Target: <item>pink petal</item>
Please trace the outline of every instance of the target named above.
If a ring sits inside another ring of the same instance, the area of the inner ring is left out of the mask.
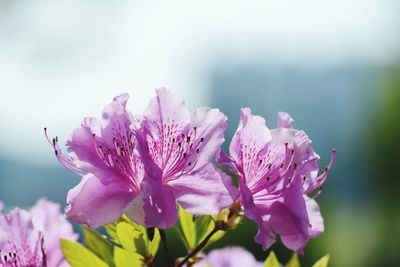
[[[246,217],[254,221],[258,224],[258,231],[254,239],[258,243],[262,246],[265,251],[275,242],[275,235],[272,230],[266,219],[262,217],[263,213],[258,209],[254,201],[253,195],[250,190],[245,183],[243,177],[239,176],[238,179],[241,198],[241,202]]]
[[[238,191],[233,184],[231,177],[225,174],[211,163],[207,163],[209,164],[199,172],[188,175],[185,175],[174,180],[168,183],[172,188],[177,201],[184,209],[193,214],[198,215],[207,215],[216,214],[221,210],[231,205],[238,198]]]
[[[125,214],[132,220],[138,224],[141,225],[145,226],[146,224],[145,220],[144,201],[144,193],[141,191],[135,198],[127,207],[125,210]]]
[[[309,222],[311,226],[309,230],[309,234],[311,238],[313,238],[317,237],[322,233],[324,232],[324,222],[320,212],[320,209],[317,203],[314,199],[309,198],[306,196],[304,196],[308,215]]]
[[[246,180],[254,178],[250,175],[246,174],[252,170],[256,170],[259,163],[256,157],[265,150],[266,146],[271,140],[271,133],[265,124],[265,120],[259,116],[252,115],[250,108],[243,108],[241,111],[241,116],[238,128],[230,144],[230,154],[231,156],[237,164],[238,168],[243,170]]]
[[[106,183],[110,182],[109,177],[115,178],[115,172],[112,168],[108,166],[100,159],[96,150],[96,146],[95,139],[93,136],[92,126],[98,124],[98,121],[96,119],[92,119],[86,118],[82,123],[82,127],[74,130],[70,138],[67,143],[69,154],[73,160],[76,167],[85,173],[92,173],[100,178],[101,177],[102,181]]]
[[[240,247],[225,247],[227,248],[213,250],[202,260],[194,265],[194,267],[204,267],[208,266],[217,267],[262,267],[263,263],[257,261],[251,253]]]
[[[122,94],[122,95],[115,97],[112,102],[103,109],[102,118],[100,122],[101,130],[100,138],[110,147],[114,147],[113,139],[117,133],[123,136],[129,135],[130,130],[130,126],[134,119],[130,112],[126,108],[126,104],[128,100],[129,96],[128,94]]]
[[[266,212],[269,216],[268,223],[273,231],[281,236],[281,239],[284,245],[295,252],[301,253],[310,238],[309,231],[310,226],[305,202],[301,190],[297,189],[302,185],[295,186],[288,189],[282,199],[273,201],[270,203],[265,203],[264,209],[269,205]]]
[[[153,137],[157,137],[163,138],[163,130],[157,126],[162,126],[165,124],[172,124],[176,123],[177,129],[178,131],[182,131],[190,122],[190,115],[185,105],[183,98],[174,94],[170,91],[164,88],[160,88],[156,90],[157,96],[151,99],[143,115],[144,119],[145,119],[149,122],[148,126],[153,127],[152,129]]]
[[[67,201],[69,205],[66,209],[66,214],[68,218],[79,223],[84,223],[94,228],[116,221],[122,214],[127,207],[133,200],[138,193],[134,191],[125,183],[121,182],[116,178],[110,178],[111,182],[108,184],[104,184],[95,176],[91,174],[88,174],[83,177],[81,182],[77,186],[70,190],[67,197]]]
[[[171,188],[169,186],[163,185],[160,180],[153,179],[149,177],[145,177],[142,184],[144,195],[143,199],[144,203],[143,207],[145,214],[145,220],[146,226],[151,227],[157,227],[163,229],[171,227],[176,223],[178,219],[178,215],[176,201]]]
[[[228,169],[228,170],[237,175],[239,175],[239,171],[237,168],[235,161],[229,156],[225,154],[226,153],[221,150],[223,149],[218,149],[216,155],[216,160],[218,164],[225,165]]]
[[[293,128],[293,124],[292,126],[294,120],[292,118],[288,113],[282,112],[278,112],[278,128]]]
[[[43,242],[44,242],[42,233],[34,228],[31,215],[27,211],[16,208],[5,215],[0,216],[0,247],[2,260],[4,259],[3,255],[5,254],[9,257],[8,253],[11,252],[16,254],[16,258],[19,266],[42,266],[45,256]],[[13,266],[9,265],[5,264],[5,266]]]
[[[187,133],[190,123],[190,114],[186,107],[183,99],[164,88],[156,89],[157,96],[151,99],[143,115],[142,128],[137,132],[138,147],[146,170],[151,176],[156,177],[166,176],[165,174],[169,172],[175,172],[176,166],[182,162],[177,162],[177,158],[181,157],[181,147],[186,137],[181,137]]]
[[[44,199],[42,199],[37,202],[35,206],[30,209],[30,213],[32,214],[32,220],[35,228],[43,232],[45,241],[46,251],[46,258],[48,266],[57,266],[65,260],[60,247],[60,238],[72,240],[77,240],[78,235],[73,232],[72,225],[66,220],[65,216],[61,213],[59,204],[48,201]]]
[[[100,157],[99,146],[101,146],[105,149],[115,150],[115,139],[126,142],[131,142],[134,137],[133,130],[129,127],[135,120],[131,114],[126,110],[125,106],[128,99],[128,95],[124,94],[114,98],[112,102],[104,108],[101,120],[93,118],[85,118],[80,127],[74,130],[72,135],[67,143],[68,151],[76,167],[84,173],[91,173],[101,179],[103,183],[107,183],[111,182],[108,178],[117,176],[118,171],[112,165],[107,163]]]
[[[217,109],[205,108],[199,108],[191,115],[191,127],[196,128],[196,132],[195,136],[192,141],[195,144],[197,144],[196,148],[196,152],[191,153],[193,159],[188,159],[193,161],[195,165],[193,171],[199,170],[208,164],[214,156],[216,152],[224,141],[224,133],[227,127],[227,117],[221,112]]]

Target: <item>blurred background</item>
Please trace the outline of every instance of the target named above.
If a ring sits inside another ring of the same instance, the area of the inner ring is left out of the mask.
[[[296,127],[305,130],[312,139],[315,150],[321,155],[321,167],[329,161],[331,148],[337,148],[337,159],[319,201],[325,220],[326,232],[310,242],[301,261],[307,266],[326,253],[331,253],[331,267],[400,266],[400,173],[400,97],[399,2],[395,0],[275,1],[204,1],[193,3],[178,1],[40,1],[0,0],[0,199],[9,207],[17,206],[27,207],[43,196],[64,205],[67,191],[81,179],[59,165],[44,137],[43,127],[48,127],[51,136],[58,135],[62,143],[85,116],[99,116],[103,107],[117,94],[130,92],[129,108],[136,113],[142,112],[157,86],[165,86],[184,96],[189,107],[206,106],[218,107],[229,116],[229,130],[225,137],[229,141],[238,124],[239,108],[249,106],[255,113],[266,117],[269,126],[275,127],[277,111],[288,111],[294,118]],[[257,228],[250,222],[246,222],[210,248],[237,244],[247,248],[261,261],[267,256],[252,240]],[[291,254],[278,242],[273,247],[280,259],[286,261]],[[176,246],[173,253],[177,256],[184,254],[183,248],[175,240]],[[175,232],[169,232],[170,239]]]

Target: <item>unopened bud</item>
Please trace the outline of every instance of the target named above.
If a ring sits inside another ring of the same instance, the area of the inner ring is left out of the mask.
[[[216,220],[216,226],[223,230],[227,231],[228,230],[234,229],[239,225],[241,221],[243,216],[243,212],[242,210],[239,202],[235,202],[234,204],[227,208],[222,210],[219,214],[217,214],[215,218]]]

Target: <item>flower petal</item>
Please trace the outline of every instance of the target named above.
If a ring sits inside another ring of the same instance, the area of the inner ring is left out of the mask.
[[[189,175],[182,176],[168,183],[172,188],[178,203],[191,214],[200,215],[207,215],[216,214],[221,210],[231,205],[238,198],[238,191],[233,184],[231,177],[224,173],[211,163],[210,163],[200,171]]]
[[[8,253],[15,253],[19,266],[43,266],[45,258],[43,243],[44,242],[42,233],[33,227],[32,216],[27,211],[17,208],[4,215],[0,216],[0,249],[2,253],[6,253],[8,258],[9,257]],[[6,265],[4,266],[12,266],[12,264]],[[2,254],[1,255],[2,259],[4,259]]]
[[[145,214],[145,223],[147,227],[157,227],[163,229],[171,227],[177,222],[178,218],[178,213],[176,205],[176,201],[171,188],[167,185],[163,185],[161,181],[153,179],[149,177],[145,177],[142,182],[142,188],[144,193],[144,197],[143,199],[144,203],[143,207]]]
[[[46,258],[48,266],[57,266],[65,260],[60,247],[60,238],[72,240],[77,240],[78,235],[73,232],[72,226],[66,219],[60,210],[60,204],[51,202],[44,199],[40,199],[35,206],[30,209],[30,213],[32,214],[32,220],[35,228],[43,232],[45,241],[46,251]]]
[[[125,210],[125,214],[132,220],[138,224],[141,225],[146,225],[145,220],[144,201],[144,195],[142,191],[135,197],[135,198],[127,207]]]
[[[196,130],[194,140],[191,140],[194,145],[196,145],[194,149],[188,151],[189,155],[189,159],[196,163],[193,171],[199,170],[209,163],[214,156],[216,152],[224,141],[224,133],[227,127],[227,117],[221,112],[217,109],[205,108],[199,108],[191,115],[191,127]]]
[[[257,261],[251,253],[240,247],[225,247],[227,248],[213,250],[203,259],[199,262],[194,265],[194,267],[204,267],[208,266],[217,267],[262,267],[263,263]]]
[[[278,112],[278,128],[293,128],[293,124],[292,126],[294,120],[293,119],[288,113],[284,112]]]
[[[285,193],[281,201],[273,201],[268,212],[270,214],[269,223],[273,231],[280,235],[284,245],[290,249],[300,254],[310,238],[309,233],[310,225],[307,212],[305,201],[303,197],[302,192],[295,187],[290,187]]]
[[[237,168],[235,161],[229,156],[225,154],[226,153],[221,150],[223,149],[218,149],[216,155],[216,160],[218,164],[225,165],[228,169],[228,170],[237,175],[239,175],[239,171]]]
[[[101,133],[100,138],[110,147],[114,147],[113,139],[119,135],[123,136],[129,136],[131,131],[130,126],[134,121],[134,119],[130,112],[127,111],[126,106],[129,96],[128,94],[122,94],[122,95],[115,97],[112,102],[103,109],[102,118],[100,122],[101,126]]]
[[[99,123],[96,118],[85,118],[82,123],[82,127],[75,129],[67,142],[67,146],[69,155],[73,160],[73,162],[77,168],[81,170],[84,173],[92,173],[100,178],[101,178],[104,183],[112,182],[107,177],[115,177],[115,171],[110,167],[105,164],[100,158],[96,149],[96,145],[95,140],[92,129],[98,127]]]
[[[240,167],[246,164],[242,161],[248,160],[244,157],[247,153],[251,153],[251,155],[256,155],[265,148],[266,144],[271,140],[271,135],[270,130],[266,127],[264,118],[257,116],[251,114],[251,109],[247,108],[242,108],[241,111],[240,121],[239,125],[231,142],[229,150],[231,156]]]
[[[190,114],[185,105],[184,100],[180,97],[172,93],[164,88],[156,89],[157,96],[151,99],[144,113],[140,131],[137,132],[138,147],[146,170],[153,178],[158,177],[160,180],[162,175],[167,173],[174,169],[177,163],[177,159],[182,156],[182,145],[186,134],[190,124]]]
[[[66,214],[68,218],[79,223],[84,223],[94,228],[114,222],[119,218],[126,208],[133,200],[136,197],[137,193],[131,189],[128,185],[119,181],[117,178],[109,179],[113,181],[108,184],[104,184],[95,176],[91,174],[88,174],[83,177],[81,182],[75,187],[69,191],[67,198],[68,206],[66,209]]]
[[[306,196],[304,196],[310,225],[311,225],[309,232],[310,237],[313,238],[317,237],[322,233],[324,232],[324,222],[320,212],[320,209],[316,201]]]
[[[247,186],[242,176],[238,176],[239,186],[241,198],[241,202],[246,217],[254,221],[258,224],[258,231],[254,239],[258,243],[262,246],[265,251],[275,242],[275,235],[272,230],[268,222],[267,216],[262,217],[262,214],[257,207],[254,201],[253,196],[250,190]]]
[[[117,172],[115,168],[111,164],[107,164],[100,156],[99,147],[102,146],[106,150],[115,150],[115,138],[124,144],[127,147],[134,137],[134,133],[130,126],[135,120],[131,114],[126,110],[125,106],[128,99],[128,95],[124,94],[114,98],[112,102],[104,108],[101,121],[94,118],[85,118],[80,127],[74,130],[70,138],[67,142],[67,146],[69,154],[77,168],[84,173],[91,173],[101,179],[103,183],[107,183],[111,182],[107,177],[115,177]]]

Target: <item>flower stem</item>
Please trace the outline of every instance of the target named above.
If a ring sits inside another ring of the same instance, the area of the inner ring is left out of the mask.
[[[178,267],[182,267],[187,261],[193,257],[204,248],[210,239],[214,234],[220,230],[220,229],[221,228],[216,225],[214,229],[207,235],[201,243],[184,258],[180,263],[175,266]]]
[[[163,229],[159,229],[160,236],[166,258],[166,262],[167,262],[166,266],[170,266],[173,267],[174,265],[171,257],[169,252],[167,240],[166,235]]]

